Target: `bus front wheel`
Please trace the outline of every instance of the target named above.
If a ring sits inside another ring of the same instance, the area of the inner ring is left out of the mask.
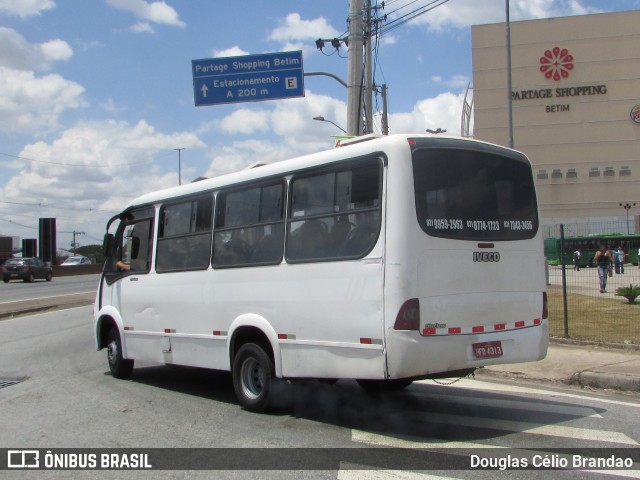
[[[233,361],[233,366],[232,373],[234,390],[241,406],[250,411],[259,412],[265,410],[268,405],[273,382],[274,368],[271,359],[261,346],[253,343],[247,343],[239,349]]]
[[[130,377],[132,373],[134,365],[134,361],[130,359],[124,359],[122,353],[122,342],[118,331],[115,327],[110,329],[107,339],[107,358],[110,370],[113,377],[121,379],[125,379]]]

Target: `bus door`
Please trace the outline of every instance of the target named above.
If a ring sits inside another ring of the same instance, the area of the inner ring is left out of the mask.
[[[148,330],[144,317],[153,314],[149,310],[148,305],[151,300],[148,292],[143,292],[147,285],[151,263],[151,253],[153,225],[153,208],[147,208],[132,212],[123,219],[115,235],[113,253],[108,259],[105,268],[105,279],[107,284],[103,290],[103,305],[110,301],[111,305],[118,311],[122,319],[125,335],[131,332],[137,332]],[[131,356],[130,347],[128,351]]]

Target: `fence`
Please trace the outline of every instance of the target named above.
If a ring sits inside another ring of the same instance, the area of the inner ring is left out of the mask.
[[[626,298],[616,295],[617,288],[640,284],[640,268],[637,264],[638,249],[632,246],[630,251],[625,251],[626,257],[623,270],[608,278],[605,294],[600,292],[597,268],[586,266],[576,267],[565,261],[565,265],[557,258],[548,258],[548,287],[550,332],[552,336],[607,343],[640,344],[640,298],[633,304],[629,304]],[[571,237],[583,237],[596,238],[602,235],[610,235],[620,232],[627,233],[627,225],[623,222],[603,222],[582,224],[543,226],[543,234],[545,238],[564,238],[563,247],[572,247]],[[612,237],[603,237],[609,248],[616,249],[620,242]],[[563,258],[571,258],[571,252]],[[583,258],[582,264],[589,263]],[[593,252],[587,252],[592,258]]]

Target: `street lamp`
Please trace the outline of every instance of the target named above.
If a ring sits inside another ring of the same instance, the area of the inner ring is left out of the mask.
[[[341,127],[332,121],[330,120],[325,119],[323,116],[315,116],[317,117],[313,117],[313,120],[331,123],[346,134],[348,132]]]
[[[438,134],[445,133],[448,131],[445,129],[443,129],[439,127],[435,130],[430,129],[426,129],[427,132],[433,134]]]
[[[636,202],[630,203],[628,202],[624,204],[619,202],[619,206],[625,209],[626,213],[627,232],[628,236],[630,234],[629,221],[629,211],[632,207],[636,206]]]
[[[184,147],[182,148],[175,148],[174,150],[178,151],[178,167],[179,181],[179,185],[181,185],[181,151],[185,149]]]

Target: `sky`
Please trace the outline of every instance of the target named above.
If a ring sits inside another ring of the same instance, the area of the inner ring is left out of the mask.
[[[316,48],[316,38],[341,38],[347,34],[349,1],[325,0],[319,2],[239,0],[231,3],[203,0],[0,0],[0,234],[27,238],[38,238],[38,218],[57,218],[57,249],[70,249],[74,233],[80,246],[101,243],[107,221],[135,198],[150,191],[179,185],[179,169],[182,183],[237,171],[257,161],[273,162],[331,148],[340,130],[330,123],[312,120],[319,115],[347,129],[346,89],[332,77],[306,76],[304,82],[305,97],[223,105],[195,106],[191,60],[301,50],[305,72],[327,72],[347,80],[347,46]],[[379,17],[387,16],[385,25],[423,7],[424,13],[380,36],[374,63],[374,83],[387,85],[390,133],[417,133],[440,127],[458,136],[463,102],[472,74],[471,25],[505,21],[505,0],[387,0],[384,5],[374,0]],[[640,0],[510,0],[510,21],[639,9]],[[381,120],[376,116],[377,133]]]

